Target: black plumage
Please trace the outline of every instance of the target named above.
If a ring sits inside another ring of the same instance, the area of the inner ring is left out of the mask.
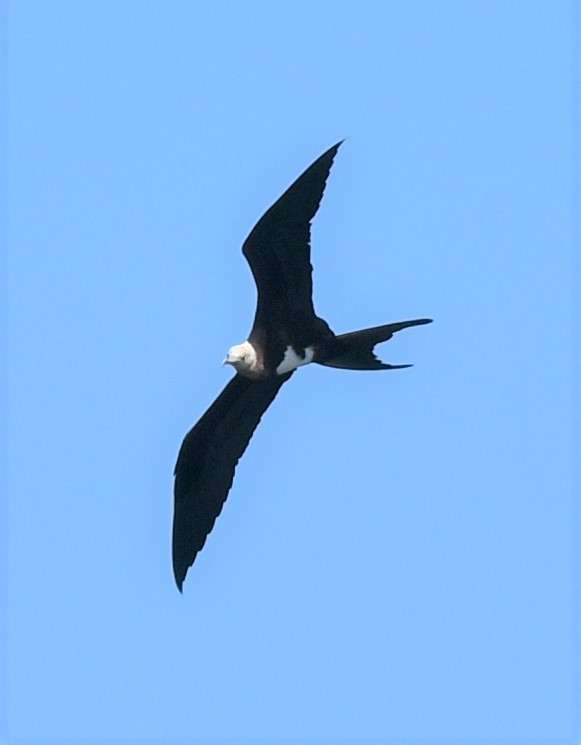
[[[247,342],[231,348],[225,361],[234,366],[238,372],[185,438],[180,449],[175,469],[173,540],[173,563],[175,579],[180,592],[188,569],[203,546],[225,501],[233,481],[235,468],[264,413],[297,366],[310,361],[331,367],[358,370],[390,369],[409,366],[384,364],[373,353],[375,345],[390,338],[396,332],[407,327],[429,323],[431,319],[418,319],[388,324],[336,336],[324,320],[316,316],[312,298],[312,268],[310,258],[310,224],[320,204],[333,160],[341,143],[338,143],[318,158],[263,215],[243,244],[243,252],[249,264],[256,283],[258,295],[254,322]]]
[[[175,469],[175,507],[173,529],[173,563],[175,579],[180,591],[188,568],[192,565],[196,555],[202,548],[221,510],[233,482],[235,467],[246,448],[263,414],[274,399],[283,383],[291,377],[292,372],[282,376],[274,376],[260,380],[252,380],[239,374],[232,379],[195,426],[186,435],[180,449]]]

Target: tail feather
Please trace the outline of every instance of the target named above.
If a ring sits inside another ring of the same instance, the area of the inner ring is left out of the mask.
[[[316,361],[323,365],[338,368],[356,370],[400,369],[412,366],[408,364],[396,365],[384,363],[375,356],[373,349],[379,343],[389,340],[396,332],[409,327],[430,323],[432,319],[425,318],[393,323],[361,330],[336,336],[328,356],[324,359]]]

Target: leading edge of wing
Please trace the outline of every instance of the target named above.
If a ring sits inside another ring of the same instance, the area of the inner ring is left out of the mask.
[[[308,307],[313,314],[312,301],[312,267],[310,261],[310,224],[319,207],[334,158],[342,141],[340,141],[325,152],[307,168],[263,215],[252,230],[243,245],[242,251],[249,264],[257,286],[260,306],[267,298],[280,297],[284,301],[292,299],[302,307]]]
[[[197,554],[202,548],[222,508],[232,484],[235,468],[264,413],[276,396],[280,387],[290,378],[290,374],[259,380],[252,380],[237,374],[227,385],[214,402],[183,440],[175,467],[173,541],[173,565],[175,580],[180,592],[189,567],[193,564]]]

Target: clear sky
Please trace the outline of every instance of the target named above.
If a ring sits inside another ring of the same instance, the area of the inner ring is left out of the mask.
[[[3,243],[9,301],[2,292],[9,437],[3,463],[2,578],[3,603],[2,736],[6,743],[253,743],[514,743],[579,742],[578,570],[574,470],[574,243],[577,235],[579,86],[579,42],[572,3],[558,0],[427,0],[243,2],[16,0],[4,9],[5,158]],[[435,324],[406,331],[380,349],[385,361],[415,363],[411,369],[381,373],[344,372],[311,365],[295,374],[266,415],[238,469],[231,496],[179,595],[171,571],[172,470],[182,437],[233,374],[220,364],[229,346],[246,338],[254,313],[255,289],[240,246],[259,216],[318,155],[343,137],[313,231],[315,307],[337,333],[427,315]]]

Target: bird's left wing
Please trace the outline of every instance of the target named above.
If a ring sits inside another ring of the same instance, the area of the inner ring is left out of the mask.
[[[277,394],[280,387],[290,378],[290,374],[259,380],[252,380],[237,374],[229,383],[202,417],[184,438],[175,467],[173,541],[173,564],[175,580],[180,591],[188,569],[203,546],[225,501],[233,480],[235,468],[246,448],[262,416]]]
[[[310,260],[310,223],[318,209],[333,161],[341,141],[328,150],[306,169],[260,219],[243,244],[243,253],[249,264],[257,286],[258,298],[254,327],[249,337],[252,342],[255,328],[273,319],[281,326],[292,325],[292,318],[299,315],[301,323],[308,319],[315,319],[312,297],[312,266]]]

